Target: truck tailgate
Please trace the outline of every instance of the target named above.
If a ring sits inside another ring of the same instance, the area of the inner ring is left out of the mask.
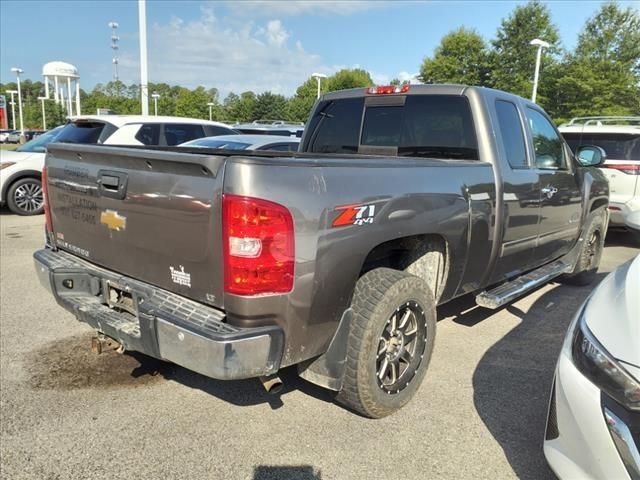
[[[204,155],[89,145],[51,144],[46,159],[48,193],[54,239],[58,247],[103,267],[208,304],[222,307],[223,289],[221,230],[221,201],[225,156]]]

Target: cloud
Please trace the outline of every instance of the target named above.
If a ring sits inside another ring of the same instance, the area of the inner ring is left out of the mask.
[[[320,55],[306,50],[301,42],[294,38],[280,19],[244,20],[227,16],[217,16],[211,3],[207,3],[200,8],[200,19],[188,20],[175,16],[166,22],[153,24],[148,30],[149,79],[156,84],[161,82],[193,88],[201,85],[207,88],[216,87],[223,98],[231,91],[238,93],[251,90],[257,93],[268,91],[289,96],[294,94],[297,87],[310,77],[313,72],[321,72],[329,75],[343,68],[363,68],[370,71],[366,65],[326,65]],[[137,52],[121,51],[120,60],[120,78],[126,83],[137,83],[139,79],[139,63]],[[371,72],[372,78],[376,84],[388,84],[392,78],[411,79],[416,75],[404,72],[394,75],[378,72]]]
[[[278,47],[282,47],[286,42],[290,35],[283,27],[280,20],[272,20],[267,23],[265,34],[269,44],[274,45]],[[302,44],[298,41],[296,45],[298,50],[302,49]]]
[[[412,84],[416,84],[421,83],[419,79],[418,78],[419,72],[414,73],[410,73],[405,71],[402,71],[398,73],[397,78],[402,82],[408,81],[408,82]]]
[[[235,15],[241,15],[244,19],[249,15],[254,18],[261,17],[275,17],[298,16],[308,14],[317,14],[348,15],[376,8],[383,8],[388,5],[384,2],[353,0],[292,0],[288,1],[280,0],[257,0],[237,1],[238,0],[224,3],[231,13]]]
[[[251,21],[240,23],[217,17],[208,3],[201,10],[201,18],[188,21],[176,16],[164,24],[154,24],[148,32],[149,78],[154,82],[163,82],[193,87],[200,85],[218,88],[223,96],[232,91],[237,93],[249,90],[257,92],[269,91],[289,95],[315,71],[327,71],[319,55],[307,52],[301,42],[292,40],[289,32],[280,20],[274,18],[264,22]],[[122,78],[136,81],[138,77],[136,59],[123,53],[121,58]]]

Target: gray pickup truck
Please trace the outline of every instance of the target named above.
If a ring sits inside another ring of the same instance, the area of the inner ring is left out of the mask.
[[[548,117],[537,105],[510,94],[489,89],[449,85],[399,86],[335,91],[319,99],[308,121],[299,152],[246,152],[163,147],[151,148],[57,144],[49,147],[42,181],[46,189],[46,247],[34,254],[37,274],[60,305],[97,330],[96,349],[105,341],[175,363],[215,379],[261,378],[267,388],[278,384],[278,370],[293,365],[309,381],[335,391],[339,402],[368,417],[383,417],[406,405],[423,380],[434,347],[437,306],[462,295],[475,294],[478,305],[495,309],[555,277],[582,285],[594,279],[607,227],[608,184],[597,167],[606,154],[599,147],[583,146],[574,156]]]

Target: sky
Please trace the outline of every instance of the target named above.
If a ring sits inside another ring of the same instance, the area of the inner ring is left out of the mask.
[[[369,71],[377,84],[384,84],[395,78],[408,79],[417,73],[424,56],[430,56],[444,34],[461,26],[474,29],[488,40],[493,38],[501,20],[523,1],[258,1],[189,1],[147,0],[147,21],[149,81],[194,87],[200,85],[218,88],[223,97],[231,91],[268,91],[289,95],[314,72],[330,74],[342,68],[360,67]],[[50,61],[59,60],[74,64],[79,69],[81,88],[90,89],[97,83],[105,83],[113,78],[109,21],[119,22],[120,79],[126,83],[139,83],[138,2],[134,0],[38,1],[0,0],[0,82],[14,81],[13,66],[25,70],[23,77],[41,81],[41,66]],[[585,21],[598,10],[602,1],[547,1],[554,22],[559,29],[563,48],[572,48]],[[638,6],[640,2],[620,1],[621,6]]]

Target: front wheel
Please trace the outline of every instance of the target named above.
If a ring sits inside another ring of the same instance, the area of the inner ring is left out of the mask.
[[[44,207],[44,196],[40,179],[36,178],[22,178],[13,183],[7,191],[7,205],[12,212],[18,215],[35,215],[43,213]]]
[[[433,349],[436,330],[436,319],[435,302],[429,287],[424,280],[404,272],[380,267],[367,273],[358,280],[351,307],[354,313],[348,340],[345,376],[342,389],[337,398],[344,405],[368,417],[379,418],[392,414],[409,402],[421,384],[427,369]]]
[[[573,272],[564,276],[560,279],[563,283],[580,286],[585,286],[591,284],[595,279],[604,247],[604,239],[602,223],[598,220],[592,220],[586,234],[575,266]]]

